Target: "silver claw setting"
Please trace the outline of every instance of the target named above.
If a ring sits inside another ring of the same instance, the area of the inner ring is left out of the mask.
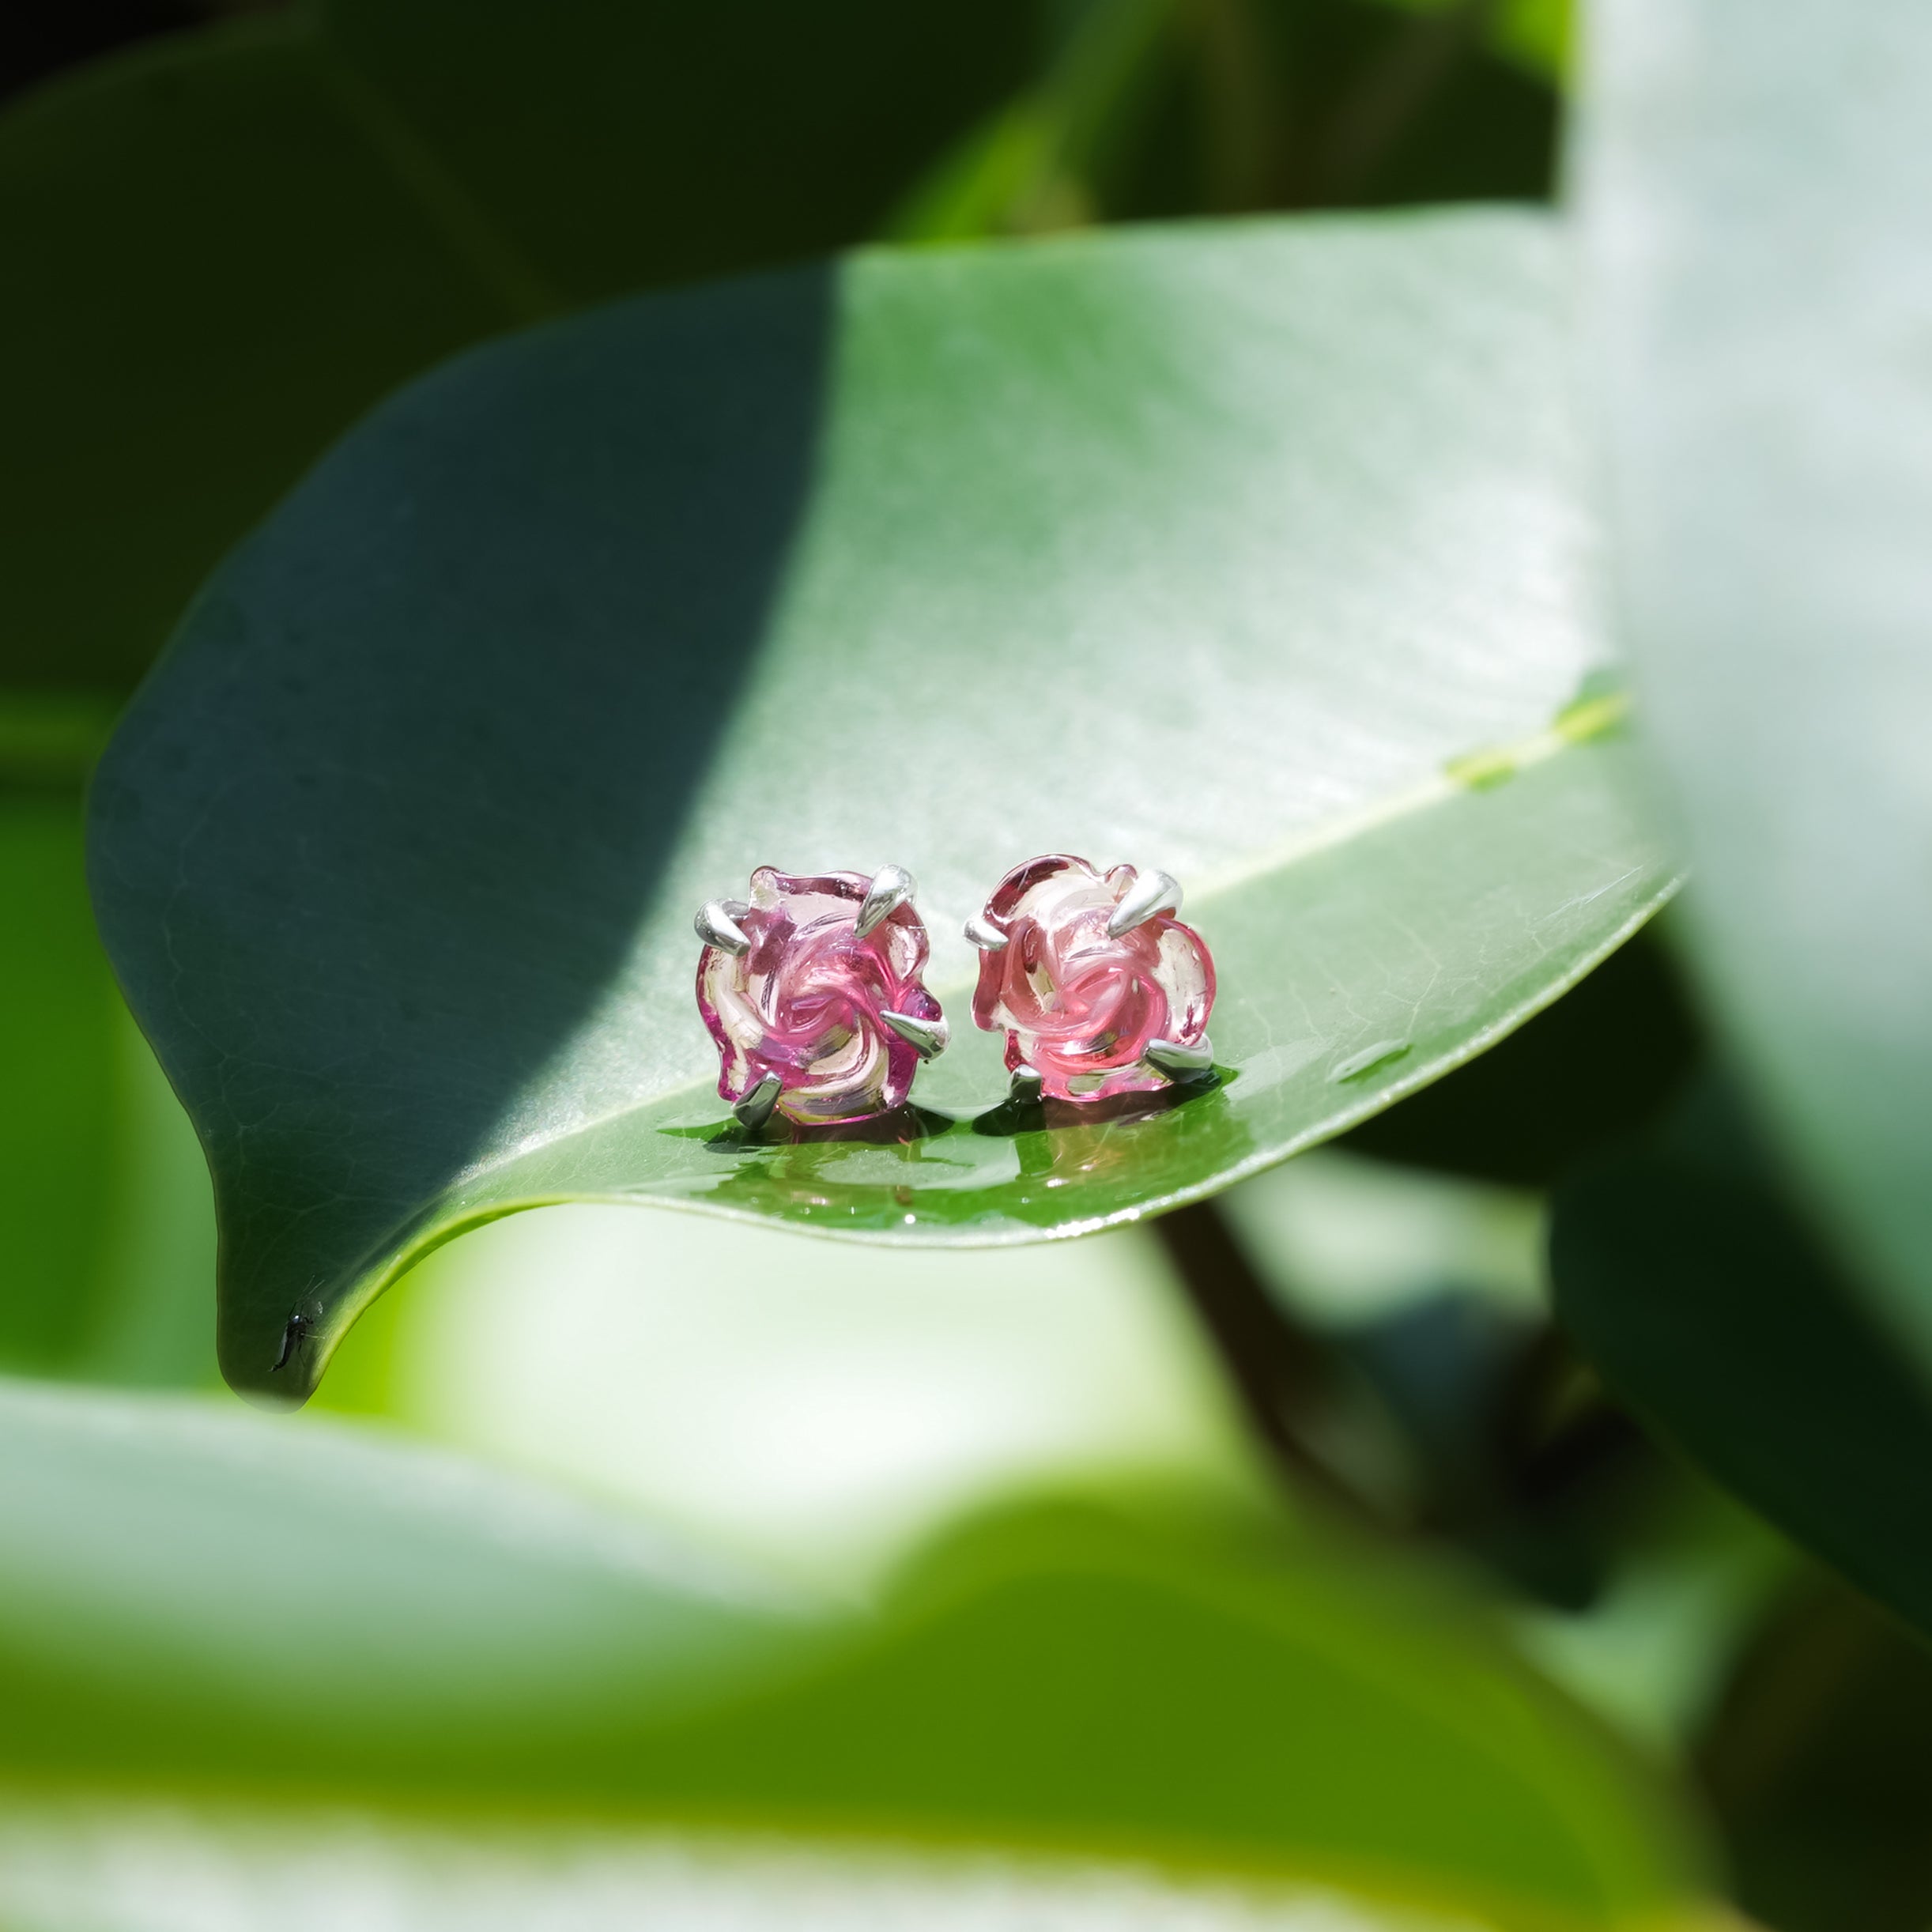
[[[1163,911],[1178,915],[1183,902],[1183,892],[1179,883],[1167,874],[1157,870],[1140,874],[1109,915],[1106,929],[1108,938],[1117,938]]]
[[[1156,1040],[1146,1047],[1143,1057],[1147,1062],[1172,1081],[1181,1081],[1197,1076],[1210,1070],[1213,1063],[1212,1046],[1205,1036],[1198,1043],[1191,1046],[1167,1040]]]
[[[737,922],[751,910],[748,901],[709,900],[698,911],[693,923],[696,933],[704,943],[741,958],[749,950],[751,941]]]
[[[963,933],[969,942],[983,952],[994,953],[1003,950],[1009,942],[1009,936],[993,923],[984,913],[975,913],[965,923]]]
[[[772,1113],[781,1093],[783,1083],[778,1074],[767,1074],[751,1091],[734,1105],[733,1112],[741,1126],[748,1131],[755,1132],[764,1126]]]
[[[1008,1098],[1010,1104],[1030,1104],[1040,1102],[1043,1096],[1043,1081],[1040,1074],[1030,1066],[1022,1066],[1011,1070]]]
[[[917,892],[916,881],[910,873],[897,865],[887,865],[874,875],[867,889],[855,924],[858,938],[865,938],[900,906],[912,902]]]
[[[931,1021],[883,1009],[877,1017],[916,1049],[922,1059],[930,1061],[945,1051],[949,1042],[949,1026],[943,1018]]]

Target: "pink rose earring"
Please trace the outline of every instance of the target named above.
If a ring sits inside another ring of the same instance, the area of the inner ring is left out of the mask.
[[[919,1063],[943,1051],[949,1036],[939,1004],[921,981],[929,952],[928,933],[913,905],[916,882],[904,869],[889,865],[870,879],[855,872],[792,877],[767,866],[751,874],[749,900],[708,901],[695,918],[704,945],[696,981],[699,1009],[721,1053],[719,1090],[746,1130],[760,1128],[775,1110],[802,1125],[832,1125],[889,1113],[905,1104]]]
[[[964,929],[981,957],[972,1013],[980,1028],[1005,1031],[1013,1096],[1089,1101],[1133,1092],[1156,1091],[1208,1071],[1213,1062],[1206,1029],[1216,992],[1213,960],[1198,934],[1174,917],[1182,903],[1181,889],[1168,875],[1118,865],[1103,875],[1083,858],[1047,855],[1013,868]]]

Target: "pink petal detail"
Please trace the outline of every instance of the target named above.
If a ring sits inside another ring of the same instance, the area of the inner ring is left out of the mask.
[[[700,1012],[721,1053],[719,1094],[735,1103],[774,1072],[783,1083],[776,1111],[801,1123],[821,1125],[866,1119],[904,1104],[920,1059],[915,1049],[878,1017],[886,1009],[938,1021],[941,1008],[921,981],[930,948],[926,927],[911,904],[899,907],[862,940],[855,925],[869,881],[851,872],[797,878],[763,866],[752,874],[750,911],[738,922],[752,943],[742,957],[707,945],[700,958],[696,991]]]
[[[1050,855],[1014,868],[994,891],[986,910],[1009,934],[1006,948],[982,954],[972,1011],[979,1027],[1006,1032],[1008,1067],[1029,1066],[1041,1076],[1044,1092],[1058,1099],[1090,1100],[1164,1087],[1168,1079],[1143,1061],[1146,1048],[1157,1039],[1194,1045],[1205,1036],[1215,994],[1214,968],[1206,946],[1191,928],[1162,913],[1116,938],[1106,934],[1107,919],[1135,879],[1132,868],[1117,866],[1104,877],[1085,859]]]

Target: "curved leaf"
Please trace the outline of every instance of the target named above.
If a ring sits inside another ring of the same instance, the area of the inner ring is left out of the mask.
[[[338,0],[147,44],[62,79],[0,115],[0,223],[8,236],[6,298],[0,305],[0,410],[9,426],[0,467],[0,672],[17,681],[125,686],[145,667],[202,576],[346,424],[391,387],[466,342],[610,292],[789,259],[860,239],[948,143],[1017,85],[1025,70],[1032,8],[1022,0],[946,0],[911,10],[886,0],[737,0],[699,8],[553,0],[541,10],[418,0]]]
[[[1921,240],[1932,139],[1923,105],[1932,85],[1932,13],[1904,0],[1853,8],[1806,0],[1769,12],[1742,0],[1606,0],[1581,158],[1621,600],[1703,885],[1691,919],[1720,1012],[1761,1085],[1769,1116],[1812,1176],[1850,1260],[1923,1365],[1932,1363],[1932,1196],[1924,1157],[1932,1123],[1932,915],[1925,885],[1932,822],[1924,745],[1932,721],[1932,387],[1922,348],[1932,313]]]
[[[1543,221],[1525,214],[1471,214],[1121,233],[1043,245],[892,255],[617,307],[462,359],[378,412],[210,583],[105,757],[92,796],[95,900],[123,983],[209,1148],[223,1228],[221,1359],[237,1387],[301,1394],[353,1315],[423,1250],[465,1224],[547,1200],[652,1198],[891,1240],[1000,1242],[1089,1229],[1194,1198],[1352,1124],[1494,1041],[1581,975],[1661,902],[1674,872],[1639,806],[1616,696],[1582,687],[1597,654],[1561,339],[1562,255]],[[918,871],[957,1044],[921,1077],[917,1111],[873,1130],[761,1144],[724,1134],[711,1048],[692,1006],[690,910],[766,862],[874,867],[894,859]],[[964,1023],[972,961],[959,923],[1017,858],[1058,848],[1172,871],[1220,962],[1219,1082],[1141,1119],[1014,1115],[994,1041]]]
[[[1640,934],[1568,994],[1494,1049],[1353,1131],[1350,1147],[1388,1160],[1521,1187],[1546,1187],[1648,1124],[1669,1101],[1696,1063],[1700,1033],[1679,970],[1658,932],[1675,914]]]
[[[1754,1127],[1726,1086],[1707,1076],[1657,1134],[1558,1190],[1551,1232],[1551,1273],[1560,1318],[1612,1386],[1682,1449],[1772,1522],[1921,1630],[1932,1632],[1932,1495],[1923,1474],[1932,1460],[1932,1400],[1790,1201],[1788,1183],[1758,1147]]]
[[[1240,1539],[1091,1512],[991,1521],[935,1551],[871,1614],[788,1598],[628,1516],[460,1461],[327,1424],[298,1431],[173,1399],[0,1387],[0,1764],[11,1782],[204,1794],[242,1789],[261,1806],[349,1802],[420,1814],[425,1804],[587,1819],[1012,1847],[1330,1882],[1366,1896],[1440,1900],[1463,1919],[1524,1931],[1653,1921],[1689,1898],[1696,1851],[1665,1794],[1564,1700],[1502,1654],[1468,1609],[1312,1545],[1261,1555]]]

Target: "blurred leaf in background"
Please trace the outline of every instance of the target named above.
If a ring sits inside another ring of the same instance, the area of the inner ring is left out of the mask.
[[[1233,1008],[1217,1131],[1292,1083],[1323,1131],[1477,1046],[1481,1055],[1364,1125],[1152,1226],[993,1258],[809,1243],[700,1219],[572,1207],[519,1217],[436,1251],[348,1339],[319,1413],[292,1425],[223,1401],[0,1389],[0,1916],[38,1932],[361,1923],[888,1923],[1336,1928],[1704,1923],[1720,1838],[1727,1891],[1774,1932],[1916,1932],[1926,1912],[1932,1668],[1914,1642],[1660,1448],[1617,1402],[1901,1613],[1923,1621],[1921,1392],[1734,1111],[1715,1126],[1692,1070],[1709,1058],[1665,948],[1647,935],[1501,1043],[1471,1024],[1452,1053],[1358,1011],[1362,1048],[1410,1050],[1329,1080],[1271,1007],[1258,1053]],[[1571,34],[1541,0],[1093,0],[1033,7],[599,8],[343,3],[157,40],[22,100],[0,121],[0,1364],[17,1374],[202,1386],[212,1376],[206,1166],[89,937],[77,877],[79,787],[113,711],[197,584],[367,406],[465,345],[591,300],[815,255],[869,236],[902,243],[1031,235],[1094,221],[1548,192]],[[1585,154],[1637,561],[1632,609],[1707,681],[1655,684],[1712,874],[1734,880],[1672,941],[1753,991],[1772,1090],[1841,1198],[1887,1202],[1872,1247],[1909,1274],[1915,1047],[1909,852],[1836,838],[1822,876],[1859,919],[1736,885],[1826,753],[1870,744],[1871,708],[1908,749],[1922,715],[1906,649],[1823,692],[1798,637],[1828,603],[1906,581],[1915,481],[1870,458],[1905,447],[1912,364],[1890,334],[1923,65],[1893,7],[1778,18],[1705,0],[1662,23],[1614,0]],[[1481,978],[1499,932],[1536,953],[1541,916],[1578,918],[1575,824],[1552,800],[1593,760],[1623,769],[1622,697],[1572,677],[1529,721],[1551,755],[1502,756],[1511,740],[1437,746],[1428,766],[1431,841],[1351,837],[1311,864],[1281,983],[1417,1011],[1431,951]],[[1333,510],[1323,562],[1375,584],[1387,555],[1351,520],[1408,484],[1441,518],[1417,631],[1515,637],[1460,575],[1486,545],[1597,638],[1588,555],[1560,591],[1521,498],[1435,468],[1440,439],[1382,443],[1342,388],[1298,519]],[[1519,375],[1484,306],[1422,274],[1341,320],[1402,311],[1446,391]],[[845,1208],[953,1139],[795,1149],[760,1170],[759,1205]],[[1183,629],[1144,545],[1119,602],[1070,590],[1051,629],[1119,649],[1136,621]],[[1861,523],[1794,492],[1786,451],[1851,450],[1904,506]],[[1852,1040],[1815,1116],[1799,1076],[1811,1022],[1779,1035],[1810,970],[1855,961],[1858,991],[1803,1009]],[[1856,360],[1875,394],[1848,428],[1846,391],[1792,379],[1855,304],[1880,352]],[[1364,943],[1343,964],[1313,914],[1352,904],[1420,936],[1416,973]],[[1119,485],[1088,477],[993,557],[994,579]],[[866,566],[902,553],[920,462],[901,454]],[[1150,755],[1149,838],[1194,827],[1193,789]],[[1385,693],[1463,689],[1429,654],[1375,658]],[[1307,621],[1331,643],[1402,627],[1332,596]],[[1526,968],[1511,1022],[1596,956],[1590,944]],[[1307,614],[1312,565],[1256,597],[1259,630]],[[1279,375],[1217,350],[1230,421]],[[1108,303],[1048,357],[1055,385],[1105,341]],[[1458,903],[1455,946],[1413,923],[1419,881]],[[1044,1123],[971,1152],[1012,1157],[1043,1187]],[[1203,528],[1240,516],[1240,492],[1199,489]],[[1420,349],[1378,385],[1413,414]],[[1567,1334],[1551,1325],[1541,1251],[1547,1226]],[[1501,416],[1466,415],[1473,446],[1496,455]],[[1124,1137],[1079,1141],[1084,1181]]]
[[[347,423],[388,389],[467,341],[614,292],[813,254],[866,233],[906,178],[1025,72],[1030,10],[1020,5],[769,4],[634,7],[569,0],[544,7],[337,2],[159,40],[47,85],[0,119],[0,220],[9,235],[3,366],[9,448],[1,469],[0,671],[10,681],[123,689],[152,655],[201,577]]]
[[[1638,1764],[1506,1656],[1440,1587],[1309,1538],[1264,1538],[1200,1511],[1164,1523],[1158,1508],[1009,1512],[945,1538],[900,1576],[877,1615],[858,1623],[629,1513],[618,1517],[500,1475],[315,1422],[299,1429],[172,1399],[71,1394],[13,1384],[0,1394],[0,1527],[9,1588],[0,1599],[0,1757],[19,1777],[57,1773],[81,1795],[139,1776],[289,1802],[539,1804],[553,1816],[668,1816],[753,1828],[873,1832],[1209,1864],[1232,1877],[1341,1886],[1372,1899],[1434,1900],[1500,1926],[1615,1925],[1686,1909],[1701,1878],[1694,1842]]]
[[[1932,1863],[1924,1822],[1932,1804],[1932,1659],[1918,1641],[1853,1593],[1813,1579],[1783,1602],[1745,1652],[1700,1745],[1700,1774],[1726,1821],[1738,1897],[1764,1924],[1805,1932],[1855,1925],[1872,1932],[1913,1932],[1932,1915]]]
[[[194,1133],[122,1004],[85,900],[79,787],[106,735],[111,711],[103,701],[66,693],[0,695],[0,1068],[5,1068],[5,1104],[0,1107],[0,1250],[6,1257],[0,1303],[0,1369],[90,1375],[134,1383],[206,1380],[213,1362],[205,1293],[215,1253],[209,1183]]]
[[[769,1228],[611,1207],[572,1206],[504,1219],[437,1251],[353,1331],[321,1391],[320,1412],[379,1413],[451,1447],[630,1502],[820,1590],[862,1598],[941,1522],[1032,1487],[1197,1492],[1213,1509],[1274,1510],[1272,1476],[1251,1450],[1157,1242],[1140,1230],[1016,1251],[993,1266],[975,1253],[922,1254],[793,1238]]]
[[[1568,1326],[1624,1396],[1743,1497],[1923,1632],[1932,1632],[1932,1496],[1923,1473],[1932,1462],[1932,1398],[1792,1202],[1792,1190],[1728,1080],[1714,1072],[1700,1078],[1648,1137],[1571,1179],[1557,1194],[1551,1259],[1558,1307]]]
[[[1546,192],[1556,123],[1550,89],[1490,54],[1470,7],[1417,19],[1352,0],[1074,0],[895,6],[870,0],[625,6],[568,0],[545,6],[333,0],[159,39],[47,85],[0,119],[0,215],[10,238],[0,339],[9,446],[0,469],[0,674],[9,681],[123,688],[153,655],[199,579],[353,417],[397,383],[468,341],[613,293],[798,258],[880,232],[952,235],[1202,209]]]
[[[1600,391],[1617,587],[1664,764],[1702,867],[1694,955],[1744,1075],[1817,1198],[1828,1235],[1891,1328],[1932,1364],[1932,923],[1926,887],[1932,819],[1924,747],[1932,722],[1932,399],[1923,349],[1932,308],[1920,238],[1931,164],[1926,108],[1932,89],[1932,15],[1901,0],[1849,9],[1818,0],[1762,9],[1745,0],[1602,0],[1578,154],[1592,369]]]

